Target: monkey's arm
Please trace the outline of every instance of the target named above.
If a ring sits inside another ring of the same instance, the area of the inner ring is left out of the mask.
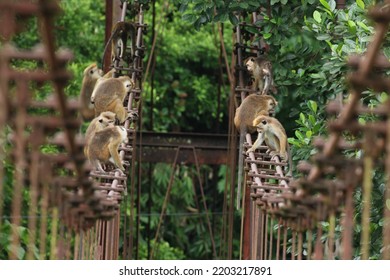
[[[259,131],[258,134],[258,136],[256,140],[253,144],[251,148],[249,150],[248,148],[247,154],[251,153],[249,152],[253,152],[259,147],[260,147],[263,142],[264,142],[265,134],[263,131]]]
[[[269,88],[270,90],[271,82],[271,78],[267,75],[265,75],[264,78],[264,88],[262,92],[262,94],[268,94]]]
[[[285,133],[285,132],[280,131],[277,136],[279,138],[280,146],[280,155],[284,161],[287,161],[288,156],[287,151],[287,137]]]
[[[120,142],[120,141],[115,140],[111,140],[108,146],[111,157],[111,158],[116,166],[121,170],[123,171],[125,170],[123,166],[118,153],[118,149]]]

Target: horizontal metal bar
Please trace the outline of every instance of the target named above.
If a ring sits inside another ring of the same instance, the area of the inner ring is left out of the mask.
[[[191,149],[185,149],[186,147],[190,148],[194,147],[200,164],[213,164],[218,165],[227,163],[228,135],[222,134],[177,133],[165,133],[147,132],[143,131],[141,136],[140,132],[137,132],[137,149],[136,158],[138,162],[140,159],[138,149],[142,148],[142,162],[150,162],[155,163],[160,162],[173,163],[176,151],[179,146],[181,147],[181,151],[179,155],[178,161],[184,163],[196,163]],[[140,141],[142,142],[140,146]]]

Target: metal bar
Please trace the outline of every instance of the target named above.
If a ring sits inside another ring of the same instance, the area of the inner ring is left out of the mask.
[[[113,23],[113,1],[115,0],[105,0],[105,35],[104,46],[107,43],[111,35]],[[103,59],[104,65],[102,65],[102,69],[105,73],[109,71],[109,66],[111,62],[111,44],[107,47],[107,51]]]
[[[215,243],[213,234],[210,220],[208,212],[208,209],[205,196],[201,178],[200,175],[200,166],[197,157],[196,151],[194,147],[192,149],[194,156],[195,160],[195,164],[197,172],[198,182],[199,180],[199,185],[201,193],[203,205],[206,215],[206,219],[208,227],[210,237],[212,245],[213,254],[214,258],[217,258]]]
[[[267,260],[268,250],[268,214],[266,211],[264,214],[265,220],[264,237],[264,250],[263,259],[266,260]]]
[[[291,256],[291,260],[295,260],[296,246],[296,231],[294,230],[292,230],[292,243]]]
[[[155,235],[154,241],[154,245],[151,252],[150,257],[150,259],[153,259],[157,244],[158,244],[158,239],[160,230],[165,213],[170,194],[173,183],[174,175],[177,163],[177,159],[179,154],[180,148],[179,146],[176,152],[176,154],[175,159],[173,163],[172,170],[170,177],[170,178],[166,193],[163,203],[161,212]]]
[[[270,221],[270,244],[268,260],[272,260],[273,252],[273,230],[274,232],[273,225],[274,220],[271,216]]]
[[[279,218],[278,225],[277,234],[277,238],[276,255],[276,260],[279,260],[280,249],[281,239],[281,229],[282,225],[281,218]]]
[[[21,224],[22,191],[24,186],[26,163],[24,153],[26,146],[24,135],[24,131],[27,117],[26,107],[28,100],[28,85],[26,80],[21,80],[17,85],[17,96],[20,102],[17,111],[15,123],[15,132],[17,136],[15,146],[15,167],[14,178],[15,182],[13,187],[12,208],[12,214],[11,223],[13,224],[12,233],[11,249],[9,252],[9,259],[18,259],[17,250],[20,246],[20,238],[17,230]]]

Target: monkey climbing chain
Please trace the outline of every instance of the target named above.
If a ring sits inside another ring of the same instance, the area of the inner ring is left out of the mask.
[[[1,1],[0,2],[0,32],[3,42],[0,52],[0,196],[0,229],[12,231],[9,253],[9,259],[48,259],[114,259],[118,258],[119,242],[120,203],[126,199],[127,185],[127,177],[108,170],[106,174],[99,174],[92,172],[83,154],[84,139],[77,134],[81,123],[78,117],[79,105],[77,101],[67,99],[64,89],[71,76],[66,69],[67,62],[72,59],[72,54],[67,50],[56,49],[53,31],[54,21],[60,10],[57,2],[48,0],[30,1]],[[136,102],[140,100],[143,48],[142,34],[144,29],[142,8],[139,7],[136,57],[133,66],[125,68],[115,65],[117,73],[131,75],[136,85],[126,102],[129,111],[138,111]],[[39,31],[44,43],[30,50],[21,50],[9,43],[16,34],[24,31],[29,18],[38,16],[40,27]],[[131,161],[131,173],[134,174],[134,163],[133,148],[135,144],[135,126],[127,120],[125,124],[132,145],[121,145],[120,154],[122,159]],[[45,97],[38,95],[35,89],[51,82],[54,93]],[[20,65],[27,60],[36,62],[37,68],[28,71],[19,69],[10,65]],[[12,182],[12,203],[4,196],[6,192],[4,183],[6,180]],[[26,227],[29,233],[27,241],[21,237],[20,226]],[[125,238],[124,254],[129,257],[128,251],[131,236]],[[122,22],[127,8],[127,2],[123,2]],[[6,207],[12,210],[7,213],[8,219],[3,211]],[[46,240],[50,233],[51,237],[50,245]],[[128,165],[125,172],[130,173]],[[9,161],[12,165],[3,165]],[[21,217],[27,217],[27,223]],[[25,256],[23,248],[27,248]],[[29,197],[25,195],[27,189]]]
[[[362,216],[361,250],[360,257],[367,260],[370,256],[370,206],[371,200],[373,168],[377,166],[385,166],[386,173],[390,174],[389,100],[375,109],[360,104],[362,92],[369,89],[379,92],[390,93],[390,80],[379,74],[390,67],[389,61],[379,51],[387,32],[390,20],[390,0],[369,10],[368,16],[375,22],[375,34],[364,55],[354,55],[349,58],[348,64],[354,71],[347,77],[351,87],[348,101],[344,104],[329,102],[328,113],[339,116],[329,123],[329,139],[318,138],[313,144],[321,151],[312,158],[312,163],[303,162],[299,164],[298,170],[307,175],[297,180],[283,176],[279,159],[271,160],[264,151],[266,147],[260,149],[260,153],[250,154],[245,161],[247,174],[243,229],[243,259],[332,259],[336,258],[353,259],[354,197],[354,191],[362,185],[364,206]],[[390,181],[387,180],[384,202],[383,244],[382,259],[390,259]],[[243,96],[242,52],[246,46],[240,42],[242,23],[237,27],[237,53],[239,80],[239,85],[235,90]],[[364,150],[363,158],[357,159],[344,156],[344,150]],[[378,120],[362,124],[358,120],[359,113],[376,115]],[[251,138],[248,134],[244,149],[251,147]],[[342,227],[341,238],[336,237],[336,227]],[[323,222],[328,223],[328,231],[324,233]],[[351,137],[345,136],[346,131],[354,136],[352,142]]]

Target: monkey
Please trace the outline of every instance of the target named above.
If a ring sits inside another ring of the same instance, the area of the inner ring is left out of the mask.
[[[129,116],[126,109],[123,104],[125,98],[130,92],[134,87],[134,82],[127,76],[123,76],[116,78],[100,79],[96,85],[92,93],[91,97],[91,101],[94,105],[95,111],[95,116],[98,116],[101,112],[108,111],[114,112],[121,125]]]
[[[125,169],[121,160],[119,156],[118,149],[120,144],[128,142],[127,134],[127,130],[122,126],[108,126],[99,131],[96,132],[90,140],[86,150],[87,157],[96,170],[103,172],[105,172],[102,167],[101,162],[111,162],[123,173]]]
[[[91,139],[94,135],[96,132],[100,131],[106,127],[115,125],[115,113],[107,111],[108,112],[103,112],[97,117],[92,120],[87,129],[85,135],[85,142],[84,153],[86,157],[87,155],[87,149]]]
[[[286,161],[288,157],[287,152],[287,138],[286,133],[284,128],[279,121],[275,118],[267,116],[262,115],[255,118],[253,122],[253,126],[257,127],[258,136],[255,142],[249,150],[248,148],[247,154],[256,150],[264,141],[269,148],[268,152],[270,153],[271,157],[278,155],[285,161]]]
[[[271,157],[278,155],[280,156],[283,162],[289,161],[289,175],[292,176],[292,162],[291,158],[289,145],[287,139],[287,135],[285,130],[281,123],[275,118],[270,116],[260,115],[254,119],[253,124],[257,129],[258,135],[256,140],[250,149],[248,149],[247,154],[255,151],[264,141],[268,147],[267,153],[269,153]]]
[[[92,63],[86,68],[83,73],[83,77],[81,89],[79,100],[80,100],[80,112],[81,116],[84,121],[88,121],[93,119],[95,115],[94,107],[91,103],[91,95],[95,86],[97,82],[103,75],[103,71],[97,67],[96,63]]]
[[[246,133],[254,133],[257,127],[253,126],[253,121],[257,116],[264,115],[268,116],[275,113],[275,108],[278,103],[274,97],[269,95],[263,95],[251,94],[245,98],[241,104],[236,110],[234,120],[235,128],[240,132],[239,145],[238,175],[238,182],[237,199],[236,203],[237,205],[237,209],[239,209],[240,201],[242,180],[243,168],[243,148],[244,140]]]
[[[276,89],[274,85],[272,65],[270,61],[264,56],[256,57],[251,56],[245,60],[245,64],[248,71],[252,76],[254,80],[252,86],[252,90],[258,91],[262,94],[268,94],[270,88],[276,94]]]
[[[118,22],[113,26],[112,30],[111,35],[107,42],[103,53],[102,64],[102,69],[104,65],[104,57],[107,51],[108,46],[111,42],[111,57],[112,61],[124,59],[125,51],[127,47],[127,40],[130,39],[131,41],[131,46],[130,57],[127,58],[131,64],[134,59],[135,55],[136,41],[136,24],[132,22],[128,21],[127,22],[121,21],[123,22]]]
[[[246,132],[252,133],[256,131],[256,127],[253,126],[253,122],[256,117],[260,115],[264,115],[268,116],[275,113],[275,107],[279,104],[274,97],[270,95],[263,95],[251,94],[245,98],[241,104],[236,110],[234,119],[234,123],[236,127],[236,129],[240,131],[244,128]]]

